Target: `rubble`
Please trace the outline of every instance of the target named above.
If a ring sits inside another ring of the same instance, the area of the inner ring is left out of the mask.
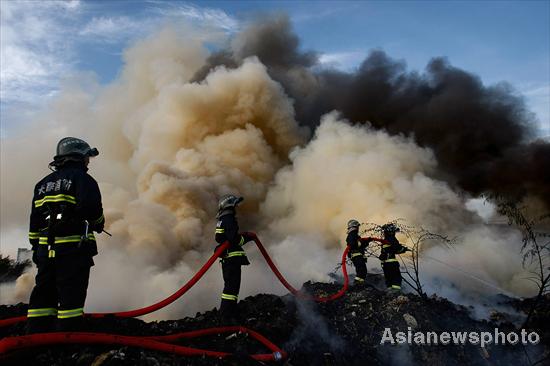
[[[407,313],[406,313],[402,315],[404,316],[403,317],[408,326],[412,328],[413,330],[417,328],[418,326],[418,324],[415,318],[411,315]]]
[[[427,364],[454,365],[464,364],[473,365],[527,365],[526,352],[530,355],[531,361],[540,359],[549,349],[549,339],[543,337],[541,344],[534,346],[489,345],[482,349],[479,345],[402,345],[380,344],[385,328],[406,332],[409,328],[418,331],[493,331],[497,327],[505,332],[517,330],[510,324],[498,324],[491,320],[475,320],[467,307],[456,305],[443,298],[433,297],[425,299],[412,294],[395,295],[369,286],[350,290],[343,298],[327,303],[314,303],[286,295],[281,297],[265,294],[248,297],[239,303],[241,318],[240,324],[263,334],[290,354],[284,365],[385,365],[398,364],[421,365]],[[128,365],[258,365],[246,355],[266,351],[263,347],[243,334],[235,333],[181,341],[181,345],[232,352],[236,356],[223,360],[199,357],[189,358],[128,347],[112,346],[77,346],[71,345],[21,351],[10,355],[3,365],[86,365],[103,366]],[[128,335],[159,335],[225,325],[215,308],[184,319],[162,321],[146,323],[138,319],[109,318],[88,320],[89,331],[114,333]],[[315,294],[336,292],[340,285],[323,283],[305,283],[303,290]],[[26,309],[24,303],[13,306],[0,306],[0,319],[24,314]],[[24,323],[0,330],[0,336],[24,334]]]

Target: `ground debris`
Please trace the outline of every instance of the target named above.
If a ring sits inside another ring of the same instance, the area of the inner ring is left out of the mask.
[[[239,303],[241,324],[262,334],[289,353],[289,358],[284,365],[370,365],[402,364],[417,365],[431,364],[448,365],[488,365],[528,364],[522,345],[513,346],[493,345],[487,349],[471,344],[451,345],[381,344],[382,335],[387,327],[393,332],[493,331],[497,327],[504,332],[515,331],[511,323],[496,323],[503,315],[494,313],[488,320],[477,320],[471,317],[470,310],[437,296],[424,298],[411,294],[394,295],[369,285],[348,292],[344,297],[330,303],[316,303],[298,299],[291,295],[279,296],[263,294],[248,297]],[[241,333],[219,335],[180,341],[181,345],[234,353],[233,357],[224,360],[201,357],[190,358],[129,347],[72,345],[27,350],[10,355],[2,365],[87,365],[101,366],[152,365],[258,365],[248,355],[268,352],[262,345]],[[89,320],[89,331],[141,336],[168,334],[225,325],[217,310],[215,309],[177,320],[158,321],[147,323],[138,319],[103,318]],[[317,295],[335,293],[342,285],[307,282],[301,290]],[[0,319],[25,314],[26,305],[20,304],[13,306],[0,306]],[[527,349],[532,361],[549,350],[549,339],[542,337],[540,345]],[[0,337],[24,334],[24,323],[0,329]],[[547,320],[540,311],[537,315],[538,325]]]
[[[408,326],[412,328],[413,330],[417,328],[418,326],[418,324],[415,318],[411,315],[407,313],[406,313],[402,315],[404,316],[403,317]]]

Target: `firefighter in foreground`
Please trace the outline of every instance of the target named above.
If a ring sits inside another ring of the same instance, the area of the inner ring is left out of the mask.
[[[27,328],[28,333],[46,332],[55,330],[64,331],[80,330],[83,325],[83,310],[87,291],[90,269],[94,263],[92,257],[98,253],[93,231],[102,232],[104,225],[104,219],[100,191],[97,183],[87,172],[90,157],[98,156],[98,151],[83,140],[67,136],[59,141],[54,159],[49,165],[53,172],[38,182],[35,187],[30,218],[29,238],[33,251],[33,261],[37,266],[38,270],[29,302]]]
[[[364,284],[366,278],[367,272],[365,253],[365,249],[369,244],[371,240],[370,238],[361,238],[359,235],[359,231],[360,223],[356,220],[353,219],[347,222],[347,234],[346,243],[349,248],[348,257],[351,259],[356,271],[355,284],[360,285]]]
[[[215,241],[220,245],[227,241],[230,243],[229,248],[220,256],[222,265],[222,271],[224,283],[223,292],[221,296],[221,300],[220,311],[223,316],[230,319],[238,319],[237,305],[241,279],[241,266],[250,264],[242,247],[244,244],[252,239],[249,235],[239,233],[239,228],[236,216],[236,207],[244,198],[233,195],[225,195],[220,200],[218,205],[217,222],[215,234]]]
[[[386,283],[388,290],[400,291],[401,289],[402,277],[400,271],[400,265],[395,255],[406,252],[409,249],[401,245],[396,237],[396,233],[400,230],[393,222],[382,226],[383,235],[385,241],[382,245],[381,253],[379,257],[380,261],[381,261]]]

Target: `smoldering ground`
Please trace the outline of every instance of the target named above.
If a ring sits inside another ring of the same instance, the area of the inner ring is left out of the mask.
[[[470,81],[462,94],[471,103],[470,87],[478,88],[478,109],[484,110],[483,100],[489,98],[492,109],[510,111],[502,125],[519,127],[517,149],[527,135],[527,114],[520,99],[500,88],[485,88],[477,78],[443,63],[436,70],[446,82],[425,81],[430,77],[404,73],[403,66],[377,51],[370,55],[355,76],[327,70],[315,71],[315,54],[299,52],[298,41],[284,18],[276,18],[263,26],[255,24],[235,37],[224,55],[210,54],[204,44],[209,34],[194,37],[188,28],[184,34],[170,26],[131,46],[124,54],[125,63],[119,77],[107,87],[100,86],[88,75],[73,77],[46,110],[30,124],[34,127],[2,141],[2,181],[2,238],[19,236],[22,247],[33,183],[43,176],[57,140],[65,135],[83,137],[100,150],[100,156],[92,161],[90,173],[100,181],[108,231],[114,236],[97,235],[100,252],[93,268],[86,311],[114,311],[147,305],[173,292],[201,266],[214,250],[213,238],[217,198],[224,193],[237,193],[246,198],[239,210],[240,228],[257,232],[289,280],[297,285],[308,279],[326,280],[344,247],[345,224],[350,218],[381,223],[399,217],[416,224],[464,237],[466,249],[485,239],[487,233],[473,234],[471,229],[483,221],[464,206],[469,196],[459,189],[462,177],[453,173],[457,165],[447,159],[477,159],[482,153],[457,150],[447,157],[439,151],[444,148],[422,134],[433,123],[446,141],[463,141],[460,119],[450,118],[450,129],[442,129],[450,112],[437,106],[438,97],[456,106],[454,89],[460,90],[464,78],[447,75],[457,73]],[[179,316],[216,306],[221,288],[221,276],[215,267],[184,299],[154,317]],[[464,261],[460,263],[472,271],[483,271],[489,279],[519,294],[530,293],[532,287],[510,285],[509,278],[523,274],[520,257],[491,255],[484,262]],[[244,270],[242,296],[260,292],[283,293],[251,244],[246,248],[253,264]],[[2,302],[26,301],[32,284],[30,273],[18,281],[17,297],[2,298]],[[515,239],[492,234],[491,244],[499,250],[519,252]],[[404,99],[407,88],[428,90],[426,100]],[[347,106],[356,96],[356,105],[373,106],[375,112],[352,114]],[[535,178],[527,187],[529,193],[544,200]],[[335,96],[347,85],[356,92],[343,98]],[[215,58],[234,60],[212,68]],[[393,119],[384,116],[390,109],[396,123],[380,124]],[[470,257],[471,251],[456,251],[455,256]],[[437,276],[455,278],[456,274],[437,272]],[[281,30],[277,39],[272,40],[273,29]],[[502,97],[499,103],[489,97],[494,93]],[[464,290],[481,286],[470,282]],[[496,115],[491,121],[496,127],[500,120]],[[405,102],[407,107],[391,109]],[[491,167],[491,160],[479,164]],[[458,136],[446,135],[454,130]],[[499,228],[486,228],[492,233]]]

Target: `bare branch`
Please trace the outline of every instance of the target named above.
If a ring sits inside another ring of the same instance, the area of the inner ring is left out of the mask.
[[[526,279],[536,284],[538,288],[538,292],[532,304],[525,321],[523,327],[527,326],[532,316],[539,305],[544,294],[548,292],[550,276],[550,269],[547,264],[550,259],[550,242],[544,239],[550,237],[550,233],[540,230],[541,227],[545,227],[542,223],[550,218],[550,213],[546,213],[533,218],[527,216],[527,210],[515,202],[498,197],[492,197],[497,203],[497,209],[499,213],[507,217],[510,225],[517,227],[522,232],[522,246],[520,252],[522,256],[522,263],[525,268],[532,265],[536,269],[528,271],[534,275]]]
[[[403,273],[408,280],[404,281],[421,297],[426,297],[420,277],[420,259],[422,255],[422,248],[428,245],[433,246],[441,246],[448,250],[452,250],[457,238],[449,238],[448,236],[432,232],[422,227],[416,227],[405,223],[403,219],[396,219],[391,222],[400,229],[400,233],[406,237],[406,243],[410,251],[410,256],[401,256],[400,258],[404,269]],[[366,229],[361,233],[375,236],[381,236],[383,232],[382,226],[374,223],[362,223]]]

